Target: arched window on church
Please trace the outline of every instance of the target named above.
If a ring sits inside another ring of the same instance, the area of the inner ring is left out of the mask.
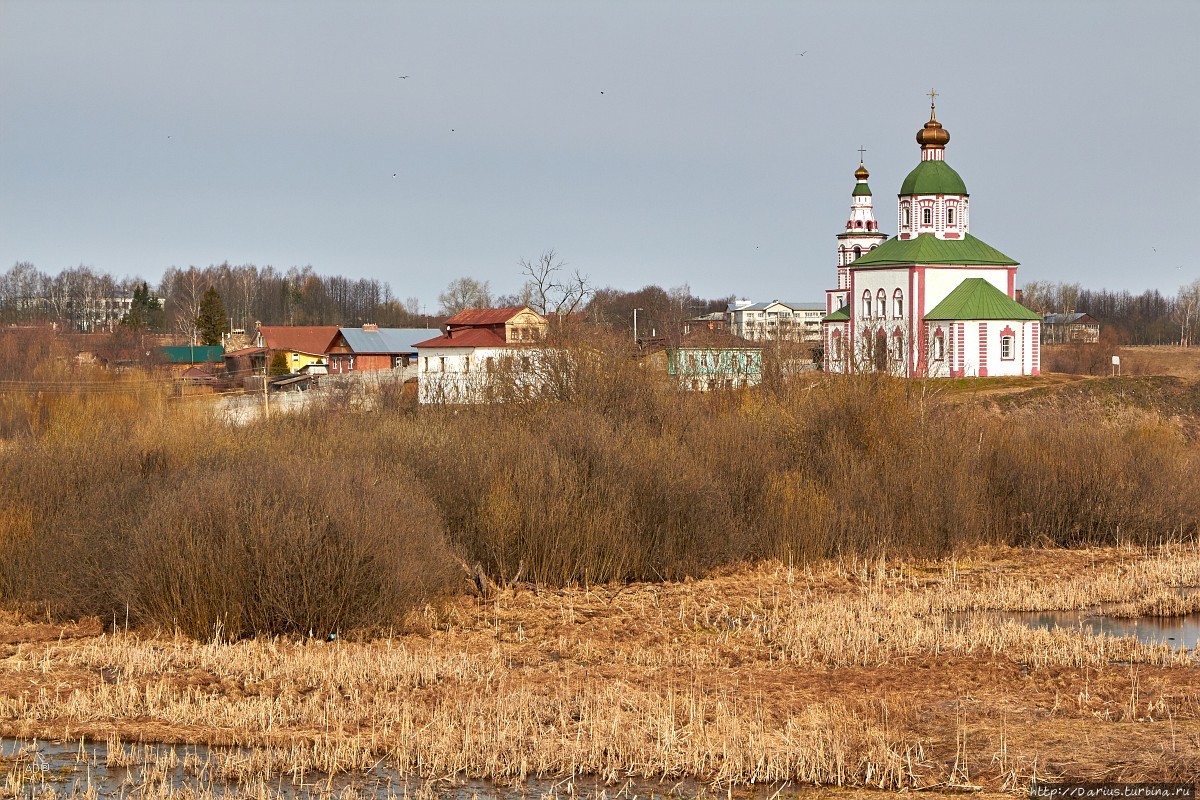
[[[834,330],[832,334],[831,340],[832,360],[839,362],[842,360],[842,350],[843,346],[842,337],[840,330]]]
[[[872,315],[872,295],[869,289],[864,291],[862,299],[862,311],[864,319],[869,319]]]
[[[893,333],[891,340],[891,356],[894,361],[902,361],[904,357],[904,344],[903,333],[898,327]]]
[[[910,211],[909,206],[905,205],[902,212],[903,220],[903,224],[906,228],[910,225]]]
[[[932,210],[929,208],[924,208],[922,216],[923,224],[926,225],[932,225]]]
[[[856,245],[853,249],[853,254],[855,261],[862,255],[862,251],[860,246]]]
[[[886,293],[882,288],[878,290],[877,301],[877,315],[881,318],[885,318],[887,313],[886,302]]]
[[[945,354],[945,336],[943,330],[939,327],[935,332],[933,337],[931,351],[931,360],[936,361],[940,361],[944,360]]]
[[[903,293],[901,289],[896,289],[893,295],[893,317],[898,319],[903,317],[904,309]]]

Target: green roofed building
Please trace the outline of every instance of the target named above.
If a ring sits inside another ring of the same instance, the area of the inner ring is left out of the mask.
[[[847,229],[839,235],[837,288],[827,291],[826,314],[821,323],[826,370],[837,372],[881,371],[900,376],[952,376],[1040,375],[1040,318],[1014,300],[1018,262],[970,234],[970,198],[964,180],[943,159],[950,135],[937,119],[932,101],[930,118],[916,135],[922,159],[902,182],[897,203],[899,233],[890,239],[880,231],[874,218],[867,171],[860,158]]]
[[[165,361],[170,364],[223,364],[224,348],[219,346],[182,345],[184,346],[166,346],[160,347],[160,351]]]

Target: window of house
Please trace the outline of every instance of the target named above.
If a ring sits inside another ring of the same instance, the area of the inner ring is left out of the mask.
[[[872,315],[872,296],[870,290],[864,290],[862,302],[863,316],[865,318],[870,318]]]
[[[923,225],[932,225],[932,210],[929,208],[924,208],[922,215]]]
[[[1000,355],[1002,359],[1011,360],[1014,358],[1014,336],[1006,335],[1001,337],[1000,342]]]
[[[446,358],[442,355],[439,359],[439,372],[445,372],[446,364]]]
[[[945,354],[945,337],[943,331],[938,329],[935,333],[933,338],[931,352],[931,358],[935,361],[943,361]]]
[[[486,372],[491,373],[495,370],[495,359],[491,356],[487,356],[485,363],[485,368]]]
[[[471,357],[469,354],[464,356],[463,362],[464,366],[464,372],[469,373],[471,370]]]
[[[903,316],[904,308],[903,294],[901,290],[897,289],[894,293],[893,300],[893,314],[894,318],[900,318]]]
[[[426,372],[430,371],[429,370],[429,358],[428,356],[424,357],[424,361],[423,370]]]
[[[878,290],[877,303],[877,315],[881,318],[885,318],[887,313],[886,306],[886,296],[885,292],[882,288]]]

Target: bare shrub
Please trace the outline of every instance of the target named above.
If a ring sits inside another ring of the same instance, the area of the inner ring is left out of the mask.
[[[284,452],[257,466],[251,479],[239,486],[239,465],[225,464],[180,482],[156,495],[142,521],[129,537],[127,566],[120,579],[120,594],[143,619],[199,637],[223,631],[234,637],[254,633],[326,633],[356,629],[376,629],[397,623],[405,611],[445,589],[452,575],[436,512],[414,492],[411,478],[402,470],[377,464],[326,462],[316,471],[302,454]]]

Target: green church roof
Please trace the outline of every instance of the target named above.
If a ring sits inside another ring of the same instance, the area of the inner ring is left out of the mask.
[[[880,266],[939,265],[1014,266],[1019,263],[967,233],[961,240],[939,239],[932,234],[922,234],[913,239],[903,240],[893,237],[853,262],[852,267]]]
[[[933,195],[937,194],[964,195],[968,194],[965,184],[957,172],[941,160],[923,161],[909,173],[902,184],[899,195]]]
[[[851,196],[872,196],[872,193],[867,183],[856,183]]]
[[[825,316],[822,321],[828,322],[845,321],[849,321],[850,319],[849,310],[850,312],[850,307],[848,304]]]
[[[930,311],[924,315],[924,320],[1040,320],[1038,315],[1021,305],[983,278],[967,278]]]

